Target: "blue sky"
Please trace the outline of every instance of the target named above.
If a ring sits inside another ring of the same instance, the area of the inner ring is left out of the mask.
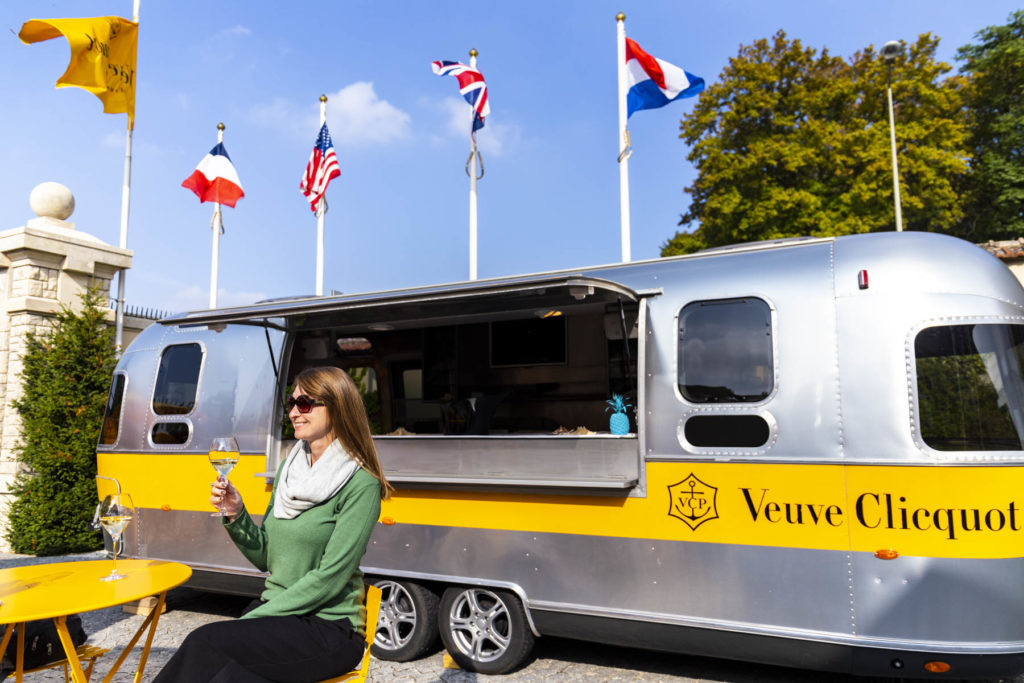
[[[297,4],[253,1],[141,1],[129,247],[135,254],[126,289],[129,303],[177,312],[208,305],[212,208],[179,185],[216,141],[216,123],[225,122],[225,141],[247,196],[224,211],[226,232],[221,241],[219,304],[236,306],[265,298],[314,293],[316,220],[297,188],[318,129],[319,94],[329,95],[328,120],[343,173],[328,189],[325,290],[359,292],[463,280],[468,277],[467,107],[451,77],[437,78],[429,68],[435,58],[465,61],[474,46],[491,93],[491,116],[478,136],[486,172],[479,185],[479,274],[482,278],[614,262],[620,258],[617,151],[615,14],[626,12],[626,33],[652,54],[713,82],[739,47],[784,29],[789,37],[845,57],[864,47],[931,32],[941,38],[939,57],[955,66],[954,52],[984,26],[1004,23],[1019,3],[1000,0],[966,3],[959,0],[718,2],[567,0],[441,5],[423,2],[320,1]],[[27,19],[132,14],[132,0],[6,0],[0,7],[5,33],[0,42],[3,105],[0,110],[0,230],[21,226],[33,215],[27,197],[37,183],[53,180],[67,185],[76,196],[75,226],[111,244],[118,244],[125,129],[125,115],[104,115],[99,99],[77,88],[54,88],[70,54],[63,39],[25,46],[14,36]],[[635,152],[630,161],[633,259],[656,257],[689,204],[683,189],[695,176],[677,127],[693,99],[634,115],[629,125]]]

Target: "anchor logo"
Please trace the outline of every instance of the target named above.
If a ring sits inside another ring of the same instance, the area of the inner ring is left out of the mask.
[[[688,477],[668,487],[670,502],[668,514],[685,522],[692,530],[696,530],[702,523],[718,518],[716,503],[717,488],[705,483],[691,473]]]

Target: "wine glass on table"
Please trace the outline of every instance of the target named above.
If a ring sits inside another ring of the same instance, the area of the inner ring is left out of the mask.
[[[134,517],[134,506],[130,495],[125,493],[106,495],[100,506],[100,523],[112,540],[113,552],[113,568],[110,574],[100,579],[104,581],[113,581],[122,579],[127,577],[117,573],[116,563],[119,543],[124,530]]]
[[[227,481],[228,475],[237,463],[239,456],[239,450],[236,440],[232,437],[218,437],[213,440],[209,450],[209,459],[211,464],[218,473],[218,478]],[[219,511],[210,515],[216,517],[227,517],[222,506]]]

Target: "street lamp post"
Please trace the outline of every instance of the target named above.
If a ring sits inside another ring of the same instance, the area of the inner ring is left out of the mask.
[[[881,48],[881,55],[887,64],[887,92],[893,177],[896,231],[902,231],[902,218],[896,140],[893,102],[891,84],[891,76],[892,64],[902,51],[902,45],[897,41],[889,41]]]

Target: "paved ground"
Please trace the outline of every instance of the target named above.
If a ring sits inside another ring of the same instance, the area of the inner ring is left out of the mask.
[[[674,683],[864,683],[878,680],[824,674],[702,658],[671,655],[597,645],[555,638],[543,638],[538,641],[533,660],[519,671],[505,676],[488,676],[444,668],[440,651],[410,664],[372,660],[370,680],[377,682],[392,681],[461,683],[490,682],[510,683],[552,681],[575,683],[643,681]],[[168,593],[168,610],[161,618],[143,680],[150,681],[176,649],[186,634],[203,623],[236,617],[249,600],[245,598],[204,593],[180,587]],[[143,617],[127,614],[118,607],[81,615],[90,643],[119,650],[137,629]],[[35,563],[100,558],[101,553],[65,557],[41,558],[0,554],[0,568]],[[127,683],[132,680],[139,657],[133,654],[114,679],[114,683]],[[60,669],[34,674],[30,681],[63,683],[63,673]],[[103,674],[113,659],[109,656],[97,666]],[[1024,683],[1024,676],[1015,682]]]

